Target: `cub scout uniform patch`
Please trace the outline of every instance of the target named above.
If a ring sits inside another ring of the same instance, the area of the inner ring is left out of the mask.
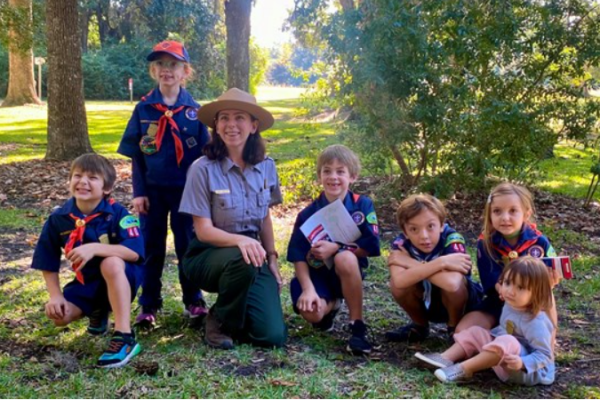
[[[128,215],[120,220],[119,225],[122,229],[126,230],[129,237],[137,237],[141,234],[139,230],[140,226],[139,219],[132,215]]]

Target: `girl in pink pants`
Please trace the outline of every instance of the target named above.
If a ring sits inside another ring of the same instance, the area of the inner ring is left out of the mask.
[[[490,331],[480,327],[474,326],[454,335],[455,344],[443,353],[415,354],[417,358],[439,368],[435,372],[435,376],[443,382],[454,382],[466,380],[478,371],[491,368],[502,381],[508,381],[527,385],[552,384],[555,377],[553,342],[554,325],[546,313],[552,306],[551,283],[547,267],[538,259],[528,256],[514,260],[505,268],[500,277],[501,288],[500,293],[505,302],[499,325]]]

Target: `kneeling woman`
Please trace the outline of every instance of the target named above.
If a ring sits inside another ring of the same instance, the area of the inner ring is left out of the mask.
[[[208,126],[212,126],[212,139],[204,148],[205,156],[199,159],[190,167],[179,212],[192,214],[196,238],[191,243],[183,262],[185,275],[205,291],[219,294],[206,319],[205,340],[210,346],[226,349],[232,348],[234,339],[266,347],[281,347],[285,342],[286,334],[279,294],[282,283],[279,271],[269,207],[281,203],[281,194],[274,160],[265,156],[265,144],[259,132],[270,128],[274,122],[272,115],[257,104],[254,96],[233,87],[215,101],[200,108],[198,118]]]

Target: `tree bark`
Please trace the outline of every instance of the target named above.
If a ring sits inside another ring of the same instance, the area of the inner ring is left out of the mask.
[[[42,104],[36,93],[33,65],[32,34],[33,25],[32,8],[32,0],[9,0],[9,6],[17,11],[21,18],[17,21],[13,20],[10,22],[9,39],[9,77],[7,95],[1,107],[20,106],[26,104]]]
[[[249,64],[250,66],[249,56],[250,20],[252,0],[225,0],[225,9],[227,37],[227,80],[228,88],[236,87],[245,91],[249,91]]]
[[[90,20],[91,16],[91,12],[85,7],[80,8],[80,19],[79,17],[80,22],[81,44],[82,52],[83,54],[87,53],[88,49],[89,25]]]
[[[81,62],[81,39],[79,31],[78,6],[78,0],[48,0],[46,12],[48,59],[48,141],[46,159],[70,160],[84,153],[91,152],[92,148],[89,140],[83,89],[83,78]]]

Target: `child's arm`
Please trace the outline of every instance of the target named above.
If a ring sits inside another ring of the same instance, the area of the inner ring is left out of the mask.
[[[82,269],[88,261],[95,257],[110,257],[112,256],[121,258],[125,261],[135,263],[139,259],[139,254],[125,246],[118,244],[89,243],[77,247],[70,251],[66,256],[67,260],[74,264],[82,263],[77,270]]]
[[[299,282],[302,289],[302,293],[298,300],[296,307],[301,311],[306,311],[310,312],[321,311],[317,309],[322,305],[317,294],[309,274],[309,267],[307,263],[302,261],[294,262],[295,275]]]
[[[465,275],[471,270],[471,262],[469,254],[459,253],[450,254],[439,257],[429,262],[423,263],[410,257],[405,250],[393,250],[388,260],[389,267],[393,285],[397,288],[402,289],[412,286],[424,280],[441,271],[452,271],[459,272]]]
[[[539,317],[528,323],[523,332],[526,341],[532,349],[530,353],[523,357],[517,356],[513,356],[505,360],[508,367],[516,370],[523,369],[528,373],[536,371],[545,367],[553,362],[553,337],[554,327],[548,318],[539,318]]]
[[[50,299],[45,306],[45,312],[48,317],[52,319],[62,319],[65,315],[67,308],[67,302],[62,293],[60,286],[59,274],[56,272],[42,271],[43,275],[50,298]]]

